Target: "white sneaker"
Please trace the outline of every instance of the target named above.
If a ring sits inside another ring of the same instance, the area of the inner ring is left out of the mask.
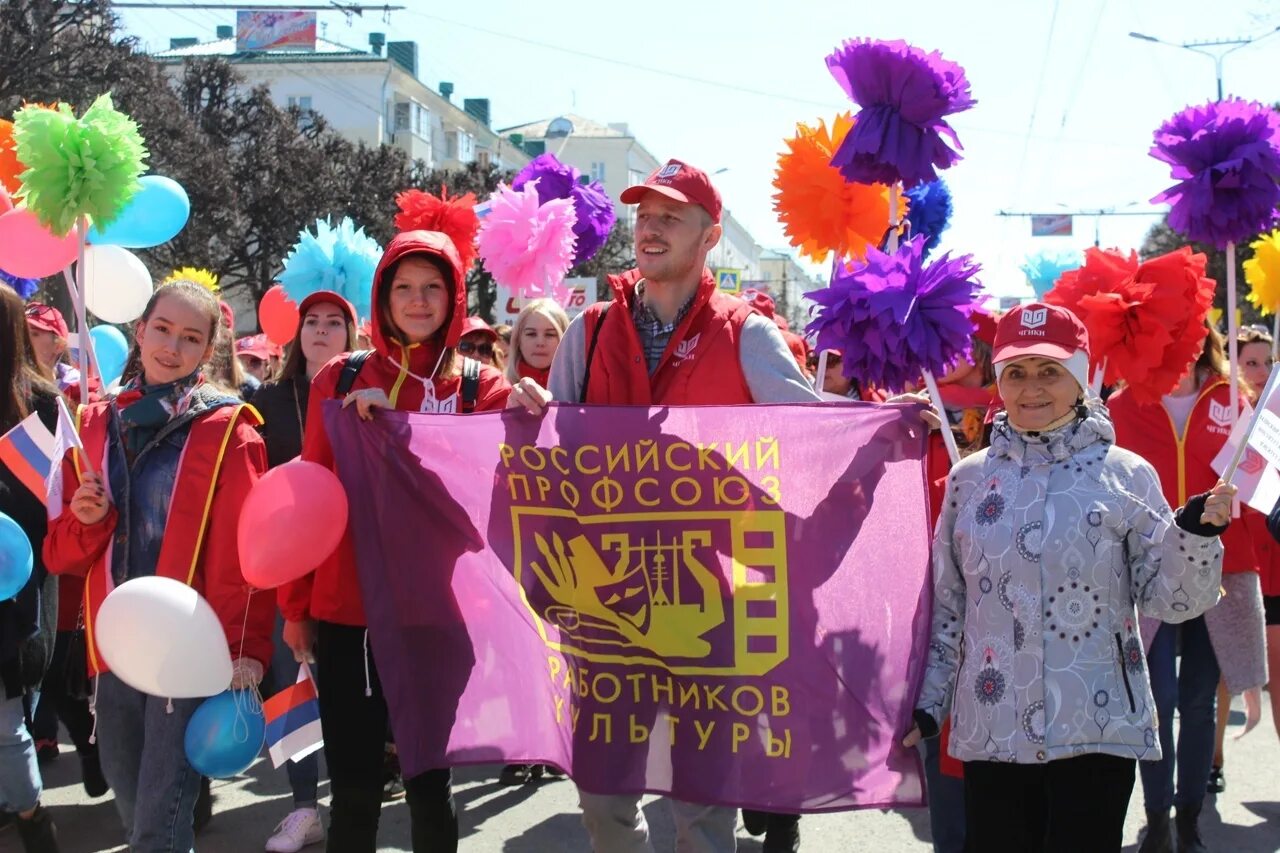
[[[325,840],[325,833],[320,813],[318,808],[301,808],[289,813],[277,827],[274,835],[267,840],[265,848],[270,853],[296,853],[307,846],[320,843]]]

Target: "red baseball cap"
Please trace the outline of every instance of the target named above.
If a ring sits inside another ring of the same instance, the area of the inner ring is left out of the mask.
[[[1031,303],[1016,307],[1002,316],[997,325],[992,357],[993,363],[1031,356],[1065,360],[1078,351],[1089,352],[1089,336],[1086,328],[1073,312],[1063,307],[1039,303]]]
[[[973,337],[989,345],[994,346],[997,332],[998,318],[984,308],[978,308],[971,317],[974,327]]]
[[[309,310],[317,304],[330,303],[338,307],[352,323],[356,323],[356,312],[351,302],[338,293],[327,290],[319,290],[308,294],[299,305],[299,318],[304,318]]]
[[[495,341],[499,338],[496,331],[490,327],[488,323],[478,316],[467,316],[462,323],[460,338],[469,334],[478,332],[483,334]]]
[[[265,361],[271,357],[272,353],[270,343],[265,334],[257,334],[236,339],[235,350],[237,357],[241,355],[255,357]]]
[[[57,308],[40,303],[32,302],[25,307],[25,315],[30,328],[52,333],[65,340],[70,332],[62,314]]]
[[[643,184],[632,186],[622,192],[620,199],[624,204],[638,204],[646,192],[655,191],[678,202],[695,204],[706,210],[716,224],[721,221],[722,206],[721,197],[704,171],[672,158],[664,165],[650,174]]]

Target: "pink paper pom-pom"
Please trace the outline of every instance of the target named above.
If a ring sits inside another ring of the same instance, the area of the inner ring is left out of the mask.
[[[517,191],[501,183],[491,197],[489,212],[481,221],[477,244],[482,263],[498,282],[525,298],[557,294],[575,256],[575,213],[572,199],[550,200],[540,205],[535,180]]]

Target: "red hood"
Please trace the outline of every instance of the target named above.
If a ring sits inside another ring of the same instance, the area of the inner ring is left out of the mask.
[[[467,313],[467,299],[464,268],[456,247],[448,236],[439,232],[418,230],[399,233],[391,241],[386,248],[375,272],[371,300],[373,306],[371,322],[371,339],[376,350],[383,355],[397,356],[400,346],[387,336],[378,310],[380,290],[387,284],[384,280],[386,270],[406,255],[421,254],[442,260],[447,268],[452,271],[453,308],[443,341],[443,346],[455,346],[461,336],[461,329]],[[439,351],[440,341],[434,345],[423,349]]]

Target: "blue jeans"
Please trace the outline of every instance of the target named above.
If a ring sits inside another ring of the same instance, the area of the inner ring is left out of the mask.
[[[283,641],[283,617],[277,612],[275,631],[273,637],[274,644],[273,657],[262,686],[264,698],[269,698],[295,683],[299,667],[290,648]],[[286,762],[286,771],[292,793],[295,808],[315,808],[318,802],[319,752],[314,752],[298,762],[290,761]],[[311,667],[314,679],[316,667]]]
[[[187,853],[194,849],[194,807],[200,785],[200,775],[187,761],[184,745],[185,728],[202,699],[172,699],[173,712],[167,710],[168,700],[138,692],[108,672],[99,678],[96,707],[98,723],[97,736],[102,770],[112,789],[131,853]]]
[[[1219,668],[1202,615],[1180,625],[1163,623],[1157,632],[1148,655],[1151,684],[1158,717],[1158,734],[1163,758],[1159,762],[1139,761],[1146,811],[1167,813],[1171,806],[1183,808],[1198,806],[1205,797],[1214,752],[1216,691],[1219,678]],[[1176,750],[1174,746],[1173,723],[1175,705],[1178,713],[1179,727]],[[1179,634],[1181,638],[1181,667],[1176,662]],[[1177,786],[1175,795],[1175,762],[1177,773]]]
[[[37,762],[34,742],[26,726],[23,696],[0,701],[0,808],[17,813],[30,811],[38,805],[42,789],[42,781]]]
[[[933,737],[923,740],[925,754],[924,763],[928,795],[931,832],[934,853],[963,853],[965,846],[965,787],[963,779],[941,773],[940,763],[941,737]]]

